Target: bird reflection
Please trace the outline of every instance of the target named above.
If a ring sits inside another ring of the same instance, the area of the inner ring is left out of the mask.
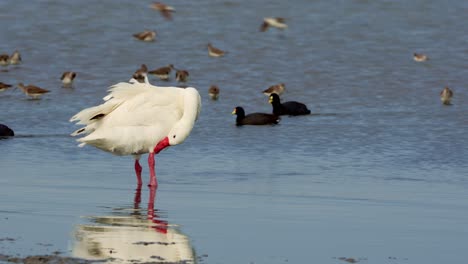
[[[114,209],[112,216],[94,216],[88,217],[93,224],[81,225],[77,227],[74,235],[74,243],[72,251],[73,256],[89,260],[105,261],[105,263],[196,263],[195,252],[191,245],[188,237],[180,232],[175,225],[171,225],[160,217],[161,212],[154,208],[156,196],[156,188],[150,188],[148,206],[146,211],[140,208],[141,200],[141,188],[137,188],[135,194],[133,204],[133,208],[124,208]]]

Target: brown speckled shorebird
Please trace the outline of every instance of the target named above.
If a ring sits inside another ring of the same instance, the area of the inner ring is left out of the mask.
[[[41,96],[46,93],[50,92],[51,91],[32,85],[30,85],[24,86],[23,83],[19,83],[18,86],[25,94],[33,99],[40,99]]]
[[[75,72],[71,71],[67,71],[63,73],[60,79],[61,79],[62,83],[66,86],[71,86],[77,74]]]
[[[420,53],[414,53],[413,55],[413,59],[418,62],[423,62],[428,60],[428,59],[427,55]]]
[[[170,6],[159,2],[156,2],[151,4],[151,8],[155,10],[160,12],[163,17],[168,20],[171,20],[172,18],[172,12],[176,12],[174,8]]]
[[[142,64],[139,69],[138,68],[132,76],[132,78],[138,82],[142,83],[146,83],[149,84],[148,78],[147,76],[148,70],[146,65],[144,64]]]
[[[22,61],[22,59],[20,54],[18,50],[15,50],[10,57],[10,64],[15,65],[20,64]]]
[[[9,55],[7,54],[0,54],[0,65],[3,66],[8,66],[9,64]]]
[[[146,42],[150,42],[154,41],[156,36],[156,32],[155,31],[145,30],[145,31],[133,34],[133,38],[134,37],[139,40]]]
[[[176,80],[179,82],[186,82],[189,76],[189,72],[187,70],[183,70],[174,68],[172,69],[176,70],[176,72],[175,77],[176,75]]]
[[[280,84],[273,85],[263,91],[263,95],[264,94],[268,96],[269,96],[273,93],[280,95],[285,91],[285,85],[284,83],[280,83]]]
[[[207,48],[208,46],[208,52],[209,56],[214,57],[219,57],[224,56],[226,52],[211,45],[213,44],[209,43],[208,42]]]
[[[173,65],[171,64],[167,65],[169,66],[162,67],[151,71],[147,71],[149,72],[147,73],[155,76],[162,80],[167,81],[169,80],[170,74],[173,68]]]
[[[1,82],[0,83],[0,92],[2,92],[12,87],[12,85]]]
[[[209,95],[212,100],[216,100],[218,99],[220,90],[218,86],[214,85],[211,85],[211,86],[208,91]]]
[[[446,105],[451,105],[451,100],[453,96],[453,92],[449,87],[445,87],[440,93],[440,98],[443,104]]]
[[[287,24],[284,22],[287,21],[283,18],[279,17],[267,17],[263,19],[263,23],[261,25],[260,30],[261,32],[265,32],[270,26],[273,27],[280,29],[285,29],[287,28]]]

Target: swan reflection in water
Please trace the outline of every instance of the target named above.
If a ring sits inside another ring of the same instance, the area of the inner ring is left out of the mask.
[[[161,219],[157,214],[158,211],[154,209],[154,203],[156,196],[156,188],[150,188],[148,207],[146,215],[144,210],[140,209],[141,195],[141,189],[137,188],[135,195],[133,209],[124,210],[116,210],[112,216],[95,216],[89,217],[93,224],[89,225],[82,225],[78,226],[75,232],[74,242],[72,253],[74,257],[90,260],[103,260],[107,263],[143,263],[147,262],[156,263],[196,263],[196,259],[194,250],[191,245],[188,237],[180,232],[174,225],[170,225],[167,221]]]

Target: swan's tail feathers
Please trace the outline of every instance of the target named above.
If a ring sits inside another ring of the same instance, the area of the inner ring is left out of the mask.
[[[96,115],[89,120],[97,120],[102,118],[107,114],[100,113]]]
[[[90,134],[96,130],[96,123],[91,123],[93,124],[88,124],[88,125],[77,130],[70,134],[71,136],[86,135]]]
[[[75,136],[80,135],[86,133],[86,127],[82,127],[84,128],[81,128],[77,130],[70,134],[71,136]]]
[[[87,144],[85,143],[81,143],[77,146],[79,147],[83,147]]]
[[[113,98],[112,94],[110,94],[104,97],[103,98],[104,101],[107,101]]]
[[[119,104],[117,101],[110,101],[103,104],[96,106],[84,109],[75,115],[70,119],[70,122],[74,122],[77,121],[77,124],[81,124],[86,125],[94,122],[100,119],[114,110]]]
[[[78,121],[77,125],[78,124],[83,124],[85,125],[93,122],[108,114],[118,107],[119,105],[135,96],[140,94],[151,90],[156,87],[148,83],[141,83],[137,82],[135,83],[121,82],[114,85],[109,88],[109,94],[102,99],[106,102],[100,105],[84,109],[75,115],[70,119],[70,122]]]
[[[157,87],[152,85],[148,82],[144,83],[134,82],[127,83],[129,82],[121,82],[114,85],[109,88],[109,94],[102,99],[105,101],[109,101],[110,99],[114,99],[110,101],[116,101],[120,102],[122,100],[127,100],[143,92],[145,92],[151,89]]]

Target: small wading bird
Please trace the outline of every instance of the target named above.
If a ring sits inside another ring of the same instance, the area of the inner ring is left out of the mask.
[[[280,118],[276,115],[264,113],[253,113],[246,115],[244,110],[242,107],[238,106],[233,110],[232,114],[237,116],[236,119],[236,126],[249,125],[270,125],[277,124],[280,120]]]
[[[7,54],[0,54],[0,65],[3,66],[8,66],[9,64],[9,55]]]
[[[283,103],[280,102],[280,98],[276,93],[272,93],[269,98],[269,103],[271,103],[273,108],[273,114],[276,115],[290,115],[294,116],[301,115],[307,115],[311,113],[311,111],[307,108],[305,104],[299,102],[293,101],[291,101]]]
[[[214,85],[212,85],[209,89],[208,91],[209,95],[212,100],[216,100],[218,99],[220,90],[219,90],[218,86]]]
[[[15,50],[11,56],[10,57],[10,64],[15,65],[19,64],[23,61],[22,60],[21,56],[18,50]]]
[[[428,60],[428,59],[427,55],[419,53],[414,53],[413,55],[413,59],[418,62],[423,62],[427,60]]]
[[[451,105],[451,100],[453,96],[453,92],[450,88],[446,87],[440,92],[440,98],[443,104],[446,105]]]
[[[156,32],[155,31],[145,30],[145,31],[133,34],[133,38],[134,37],[139,40],[146,42],[150,42],[154,41],[156,36]]]
[[[186,82],[189,76],[189,72],[186,70],[179,69],[173,68],[176,71],[175,76],[177,81],[180,82]]]
[[[285,23],[285,19],[280,17],[267,17],[263,19],[263,23],[261,25],[260,30],[261,32],[265,32],[269,27],[274,27],[280,29],[285,29],[287,28],[287,24]]]
[[[18,86],[25,94],[33,99],[40,99],[43,94],[48,93],[51,91],[32,85],[28,85],[26,86],[25,87],[23,83],[19,83]]]
[[[133,80],[134,80],[140,83],[144,83],[149,84],[149,81],[147,76],[148,70],[146,65],[144,64],[142,64],[139,69],[138,68],[132,76],[132,80],[131,78],[130,82],[133,82]]]
[[[135,82],[131,83],[121,82],[111,87],[107,96],[103,98],[105,102],[100,105],[84,109],[71,118],[71,122],[75,121],[86,126],[73,132],[71,136],[86,135],[76,141],[81,142],[79,146],[90,145],[116,155],[133,155],[135,159],[135,169],[138,186],[142,184],[141,176],[142,168],[138,161],[142,154],[149,153],[148,162],[150,173],[150,181],[149,185],[152,189],[157,187],[157,181],[155,171],[155,155],[167,147],[182,143],[189,135],[199,114],[201,107],[201,99],[197,89],[190,87],[185,89],[174,87],[157,87],[150,84]]]
[[[213,44],[209,43],[208,42],[207,48],[208,46],[208,52],[209,56],[214,57],[219,57],[224,56],[226,52],[211,45]]]
[[[275,94],[281,95],[285,90],[285,85],[284,83],[280,83],[280,84],[273,85],[263,91],[263,94],[267,95],[265,96],[269,96],[273,93],[277,93]]]
[[[70,86],[72,85],[74,80],[76,76],[76,73],[72,71],[67,71],[63,73],[60,79],[62,82],[64,86]]]
[[[163,67],[150,71],[147,73],[155,76],[162,80],[167,81],[169,80],[171,71],[172,71],[173,67],[172,63],[167,66]]]
[[[160,12],[163,17],[168,20],[171,20],[172,18],[172,12],[175,12],[175,9],[172,7],[165,4],[158,2],[154,2],[156,3],[151,4],[151,8],[155,10]]]
[[[12,85],[1,82],[0,83],[0,92],[2,92],[12,87]]]

